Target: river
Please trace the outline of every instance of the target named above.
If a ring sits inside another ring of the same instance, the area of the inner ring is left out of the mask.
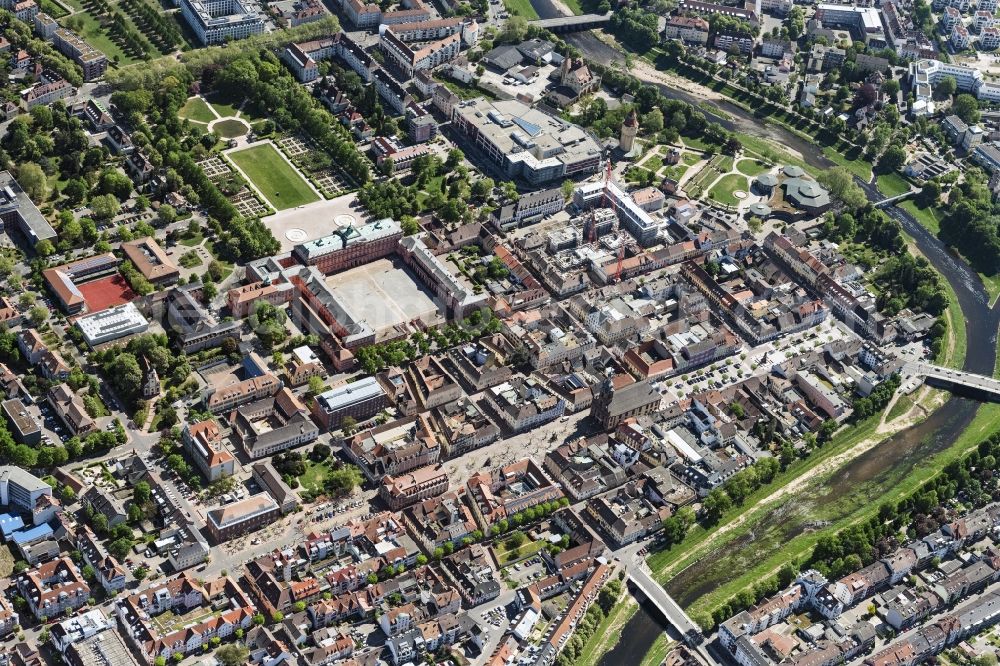
[[[978,402],[954,397],[920,423],[894,436],[853,460],[835,474],[821,492],[807,498],[790,498],[769,515],[746,537],[726,546],[675,576],[667,585],[667,590],[685,607],[728,577],[734,569],[718,565],[720,561],[738,560],[738,550],[757,539],[771,538],[778,546],[804,532],[810,507],[827,507],[825,519],[837,520],[836,500],[858,493],[878,494],[878,489],[906,476],[921,460],[948,447],[968,426],[975,414]],[[994,371],[1000,308],[990,309],[987,294],[978,276],[965,262],[958,259],[935,237],[903,210],[891,206],[886,212],[899,221],[921,251],[954,289],[966,321],[967,354],[963,368],[968,371],[991,376]],[[729,101],[708,102],[689,93],[654,81],[647,81],[657,86],[664,95],[696,106],[729,131],[735,130],[773,140],[798,152],[806,163],[819,168],[835,167],[817,145],[809,142],[777,125],[765,123]],[[659,614],[644,604],[623,629],[619,643],[600,661],[600,666],[615,666],[640,663],[661,631],[668,630]],[[581,51],[587,59],[600,63],[623,62],[625,56],[589,32],[567,35],[566,40]],[[543,19],[562,15],[550,0],[532,0],[532,5]],[[865,186],[870,198],[876,200],[882,197],[874,187]],[[707,108],[714,104],[723,113],[713,115]],[[847,511],[851,502],[845,502],[843,510]]]

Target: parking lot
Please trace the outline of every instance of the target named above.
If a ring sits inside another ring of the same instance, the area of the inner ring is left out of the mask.
[[[549,75],[557,68],[553,65],[545,64],[540,67],[525,70],[525,65],[517,65],[507,72],[503,74],[487,69],[480,78],[480,85],[486,85],[503,91],[514,97],[527,95],[534,100],[538,100],[544,97],[545,91],[550,84]],[[512,75],[520,71],[535,72],[527,81],[522,81]]]
[[[305,514],[306,519],[312,522],[320,522],[337,516],[362,506],[365,502],[362,500],[357,500],[351,501],[347,500],[343,500],[338,502],[328,502],[320,505]]]
[[[811,351],[818,350],[828,343],[837,340],[844,339],[850,335],[836,319],[829,318],[817,326],[782,337],[718,361],[660,381],[658,385],[667,402],[676,401],[693,392],[724,388],[755,376],[768,374],[774,366]]]
[[[504,576],[518,583],[518,587],[522,587],[547,575],[547,570],[540,556],[536,555],[535,557],[513,565],[504,569]]]

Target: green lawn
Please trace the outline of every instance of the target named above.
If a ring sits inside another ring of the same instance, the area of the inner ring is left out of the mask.
[[[738,190],[746,192],[748,188],[747,177],[736,174],[728,174],[715,184],[709,192],[709,197],[725,205],[736,206],[740,201],[733,193]]]
[[[689,168],[688,166],[681,164],[668,167],[664,170],[664,177],[673,179],[679,182],[684,176]]]
[[[708,143],[700,138],[683,136],[681,139],[684,145],[689,148],[696,150],[717,150],[717,146]]]
[[[205,247],[211,255],[213,260],[223,268],[223,276],[217,281],[221,282],[227,278],[233,271],[233,264],[222,259],[216,250],[214,241],[210,240],[205,242]]]
[[[206,123],[216,120],[216,116],[206,102],[199,97],[190,97],[178,112],[179,117],[199,122]]]
[[[280,154],[272,144],[262,144],[255,147],[228,153],[228,157],[238,166],[276,210],[282,210],[317,201],[318,197]]]
[[[737,133],[736,135],[745,149],[776,164],[799,166],[815,178],[821,170],[807,164],[801,159],[793,155],[779,145],[765,139],[744,133]]]
[[[837,434],[832,441],[805,459],[798,459],[792,462],[785,471],[780,473],[771,484],[760,489],[745,500],[743,507],[735,507],[720,519],[718,525],[723,525],[744,515],[749,507],[770,495],[777,489],[804,474],[814,467],[857,444],[875,431],[879,420],[877,416],[869,419]],[[675,570],[681,570],[684,564],[690,564],[705,554],[702,547],[716,528],[706,529],[700,525],[695,525],[681,544],[668,550],[655,551],[647,558],[650,567],[658,579],[668,567],[681,563]],[[739,528],[730,532],[740,532]]]
[[[657,637],[652,646],[640,663],[640,666],[660,666],[664,661],[671,648],[676,644],[672,641],[668,640],[666,633],[661,632]]]
[[[429,179],[428,180],[423,190],[419,191],[417,195],[418,208],[424,209],[426,200],[433,194],[440,191],[445,178],[444,174],[439,176],[435,176]]]
[[[574,15],[581,15],[587,13],[583,8],[581,4],[580,0],[564,0],[564,4],[571,10]]]
[[[681,164],[688,166],[692,166],[702,160],[702,156],[696,153],[689,152],[685,152],[681,154]]]
[[[967,345],[966,322],[955,292],[950,283],[945,278],[938,276],[948,298],[948,306],[943,314],[947,327],[947,337],[955,341],[950,350],[948,343],[942,345],[941,350],[933,361],[942,366],[961,369],[963,366],[967,351]],[[919,210],[911,199],[901,203],[900,207],[905,208],[919,218]],[[912,244],[910,250],[911,254],[916,254],[916,249]],[[927,214],[933,219],[934,210],[928,210]],[[904,233],[911,245],[913,239]]]
[[[82,22],[81,36],[91,45],[106,55],[111,62],[115,62],[117,57],[117,63],[121,65],[130,64],[137,61],[122,50],[107,34],[97,19],[88,12],[82,11],[72,15]]]
[[[902,176],[898,173],[879,174],[877,177],[877,184],[880,191],[887,197],[892,197],[900,195],[910,191],[911,187],[910,183]]]
[[[202,260],[198,253],[194,250],[191,250],[180,256],[178,263],[181,267],[188,268],[194,268],[203,264]]]
[[[522,16],[528,20],[535,20],[540,18],[530,2],[530,0],[504,0],[504,5],[512,15]]]
[[[752,159],[741,159],[736,166],[737,170],[747,176],[752,177],[756,176],[769,170],[768,166],[758,160]]]
[[[235,119],[227,119],[219,122],[212,126],[212,130],[224,138],[233,138],[243,136],[248,133],[248,128],[246,124],[239,120]]]
[[[479,89],[476,85],[462,83],[441,75],[442,76],[435,76],[434,80],[443,85],[450,91],[454,93],[460,98],[464,100],[473,99],[484,97],[491,99],[496,99],[495,95],[485,90]]]
[[[888,413],[886,420],[891,421],[896,419],[908,412],[914,406],[914,401],[912,397],[908,395],[900,395],[893,406]]]
[[[641,162],[641,166],[646,169],[655,173],[663,166],[663,159],[658,154],[654,154]]]
[[[53,18],[58,19],[62,18],[68,15],[68,11],[61,5],[56,3],[51,0],[41,0],[39,4],[42,11],[48,14]]]
[[[652,172],[642,167],[631,167],[625,177],[627,182],[641,184],[652,180]]]
[[[954,348],[950,353],[944,346],[935,361],[942,365],[958,369],[963,367],[967,351],[966,322],[960,305],[957,300],[957,296],[948,280],[941,279],[949,300],[949,305],[944,314],[948,325],[949,333],[955,339]]]
[[[324,483],[330,472],[329,466],[325,463],[317,463],[306,457],[304,461],[305,465],[305,473],[298,479],[301,486],[306,489],[316,492],[322,492],[324,488]]]
[[[574,666],[595,666],[600,662],[602,657],[619,642],[623,626],[638,608],[628,598],[628,592],[623,592],[622,598],[605,616],[584,646],[574,662]]]
[[[235,116],[239,106],[243,100],[233,100],[225,97],[217,93],[207,97],[208,102],[220,117]]]
[[[843,167],[866,182],[870,180],[872,173],[871,164],[863,159],[850,159],[831,146],[824,146],[822,150],[823,154],[829,159],[838,165]]]
[[[922,226],[936,236],[940,233],[940,213],[934,208],[921,208],[911,199],[899,202],[898,206],[913,215]]]
[[[0,547],[0,576],[9,577],[13,572],[15,562],[15,558],[12,554],[8,545],[5,544]]]
[[[500,542],[494,546],[494,550],[497,554],[500,564],[503,565],[525,559],[529,558],[539,552],[545,545],[544,541],[540,540],[523,544],[518,548],[506,550],[506,543]]]
[[[194,247],[201,244],[204,239],[203,235],[200,231],[194,235],[189,237],[186,235],[179,240],[180,244],[190,247]]]

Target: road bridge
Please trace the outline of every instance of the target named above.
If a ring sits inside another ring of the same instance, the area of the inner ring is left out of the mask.
[[[914,361],[906,363],[903,367],[903,373],[913,376],[923,377],[926,384],[948,390],[954,393],[981,400],[1000,402],[1000,381],[991,377],[965,371],[952,369],[921,362]]]
[[[690,646],[698,648],[704,639],[700,628],[653,578],[649,574],[640,563],[627,567],[629,581],[651,601],[664,616],[676,629]]]
[[[612,13],[608,12],[606,15],[590,14],[533,20],[528,23],[547,30],[553,33],[565,33],[585,31],[601,27],[610,22]]]

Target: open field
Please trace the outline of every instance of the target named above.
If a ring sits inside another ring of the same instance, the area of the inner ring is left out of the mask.
[[[890,173],[886,174],[879,174],[877,177],[877,184],[880,191],[887,197],[891,197],[900,195],[910,191],[911,185],[904,177],[897,173]]]
[[[292,208],[318,200],[317,196],[272,144],[261,144],[253,147],[227,153],[227,155],[243,172],[277,211]]]
[[[741,159],[736,165],[737,170],[741,173],[747,176],[753,177],[765,172],[770,168],[758,160],[752,159]]]
[[[199,97],[190,97],[178,112],[179,117],[198,122],[207,123],[216,120],[216,116],[212,111],[208,104]]]
[[[740,200],[733,193],[739,191],[746,192],[748,187],[747,177],[737,174],[728,174],[716,183],[711,189],[709,193],[709,197],[725,205],[736,206]]]

